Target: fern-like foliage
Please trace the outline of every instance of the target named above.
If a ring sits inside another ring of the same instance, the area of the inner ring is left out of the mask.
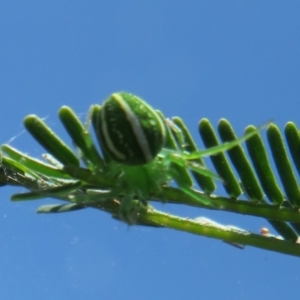
[[[245,141],[247,152],[239,142],[228,151],[209,155],[218,177],[223,178],[221,182],[203,174],[191,172],[198,189],[193,190],[194,195],[190,195],[178,188],[167,185],[162,187],[150,196],[147,202],[156,201],[231,212],[265,218],[279,235],[272,235],[264,228],[260,235],[232,226],[226,226],[205,218],[189,219],[171,215],[154,209],[150,204],[141,203],[138,199],[133,200],[137,213],[135,224],[146,226],[165,227],[222,240],[240,247],[247,245],[296,256],[300,256],[299,236],[300,232],[300,196],[298,179],[295,173],[300,173],[300,143],[299,130],[293,122],[286,124],[283,135],[275,124],[270,124],[266,130],[268,143],[272,157],[270,158],[261,135],[255,127],[250,126],[245,129],[245,135],[253,131],[253,135]],[[0,177],[0,185],[24,186],[30,192],[13,195],[11,199],[15,201],[35,200],[49,197],[62,200],[64,204],[46,205],[37,209],[38,213],[53,213],[68,212],[90,207],[102,210],[120,220],[119,212],[120,202],[116,197],[110,197],[108,191],[114,189],[118,179],[109,182],[104,174],[97,171],[103,167],[104,159],[95,146],[89,130],[89,124],[83,124],[69,107],[62,107],[58,114],[75,147],[75,152],[63,141],[37,116],[32,115],[25,118],[25,126],[32,135],[48,152],[44,161],[31,157],[6,144],[2,145]],[[207,149],[238,140],[230,123],[223,119],[219,122],[217,130],[219,137],[208,119],[202,119],[199,123],[199,133]],[[186,145],[186,151],[190,153],[199,151],[190,133],[180,118],[176,117],[172,120],[182,131]],[[213,194],[219,184],[223,184],[227,195],[222,197]],[[204,166],[203,158],[196,157],[194,161]],[[275,171],[270,163],[272,158],[279,177],[275,175]],[[90,118],[92,124],[96,123],[93,113]],[[99,110],[100,106],[93,106],[92,112]]]

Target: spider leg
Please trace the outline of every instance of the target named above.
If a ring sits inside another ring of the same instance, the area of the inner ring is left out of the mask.
[[[120,208],[119,213],[120,219],[127,223],[128,225],[132,225],[135,224],[137,219],[141,204],[147,206],[147,202],[146,202],[142,200],[134,200],[134,194],[130,193],[125,195],[122,199]]]

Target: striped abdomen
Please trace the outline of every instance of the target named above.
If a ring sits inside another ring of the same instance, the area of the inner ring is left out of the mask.
[[[146,164],[156,157],[164,145],[166,132],[165,125],[160,116],[145,102],[137,96],[127,93],[122,92],[113,94],[103,103],[97,119],[97,136],[104,151],[112,159],[118,162],[129,165],[137,165]]]

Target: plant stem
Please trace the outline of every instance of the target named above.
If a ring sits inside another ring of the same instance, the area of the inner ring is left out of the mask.
[[[148,209],[147,213],[142,213],[138,220],[150,224],[156,225],[203,236],[218,239],[230,243],[235,244],[252,246],[267,250],[300,257],[300,245],[292,242],[283,240],[275,237],[269,237],[256,234],[236,228],[228,226],[219,226],[212,222],[206,222],[182,218],[164,213],[153,209]]]

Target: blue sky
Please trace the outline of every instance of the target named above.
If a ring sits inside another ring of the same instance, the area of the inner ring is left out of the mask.
[[[57,117],[57,111],[63,105],[69,105],[84,119],[91,104],[100,103],[112,92],[124,90],[141,96],[167,116],[179,116],[183,118],[201,146],[201,142],[197,135],[197,123],[204,116],[217,125],[219,118],[228,118],[240,135],[248,124],[260,125],[272,118],[282,129],[287,120],[299,123],[300,33],[300,1],[59,1],[2,1],[0,5],[0,59],[1,143],[5,143],[16,137],[10,144],[38,158],[44,152],[23,129],[22,121],[25,116],[33,113],[46,118],[49,125],[64,138],[68,139]],[[34,213],[38,206],[52,200],[23,203],[9,202],[10,195],[21,189],[1,188],[0,217],[0,283],[2,299],[209,299],[298,299],[300,259],[248,247],[242,251],[218,241],[170,230],[127,226],[98,211],[90,209],[67,214],[53,215],[38,215]],[[206,216],[220,223],[234,225],[256,232],[267,224],[266,220],[203,210],[157,205],[160,209],[188,217]]]

